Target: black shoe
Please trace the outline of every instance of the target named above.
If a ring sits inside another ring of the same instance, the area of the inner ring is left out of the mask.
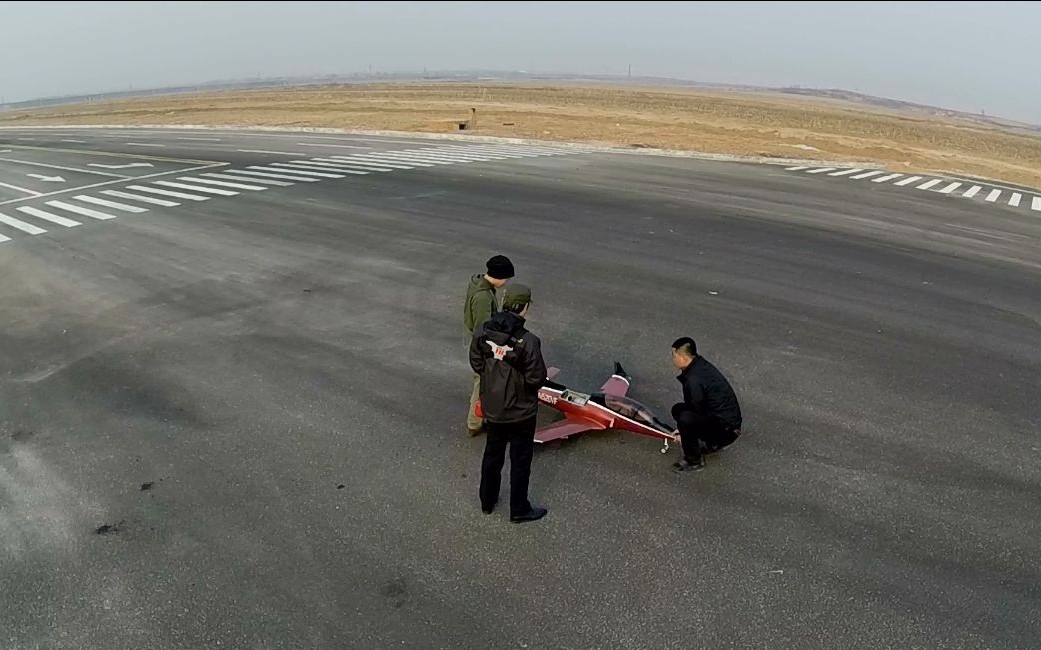
[[[495,504],[491,505],[493,506],[487,507],[482,505],[482,512],[487,515],[489,515],[493,513],[495,506]]]
[[[534,521],[540,519],[547,514],[547,509],[539,507],[533,507],[529,512],[521,515],[511,515],[510,520],[513,523],[520,523]]]
[[[689,460],[685,458],[679,462],[673,464],[674,472],[696,471],[700,471],[705,467],[705,463],[703,457],[692,460]]]

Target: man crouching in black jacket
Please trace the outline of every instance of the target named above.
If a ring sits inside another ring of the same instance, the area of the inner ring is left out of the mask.
[[[490,515],[498,499],[506,446],[510,446],[511,470],[511,522],[535,521],[546,514],[546,509],[532,506],[528,499],[528,488],[538,408],[538,391],[547,379],[547,368],[542,356],[540,338],[525,329],[525,320],[531,301],[530,288],[515,283],[504,290],[502,309],[476,330],[471,341],[469,354],[471,367],[480,377],[480,398],[488,435],[483,458],[479,493],[483,512]]]
[[[676,471],[696,471],[705,467],[703,451],[716,451],[733,443],[740,434],[742,415],[738,400],[729,382],[716,367],[698,354],[695,341],[689,337],[682,337],[672,344],[673,363],[681,372],[678,378],[682,386],[683,402],[676,404],[671,411],[676,421],[684,456],[683,460],[673,465]]]

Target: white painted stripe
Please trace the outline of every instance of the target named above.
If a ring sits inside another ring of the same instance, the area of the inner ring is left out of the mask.
[[[917,189],[926,190],[942,182],[942,179],[936,179],[934,178],[916,187]]]
[[[351,145],[330,144],[322,143],[296,143],[297,146],[319,147],[342,148],[355,149],[368,150],[372,150],[374,147]]]
[[[805,166],[795,166],[793,167],[789,167],[785,168],[785,170],[790,171],[798,171],[803,170],[809,168]]]
[[[46,232],[46,230],[12,217],[0,213],[0,222],[32,235],[42,234]]]
[[[264,150],[243,150],[236,150],[237,152],[248,153],[254,153],[275,155],[298,156],[304,156],[308,154],[301,152],[287,152]]]
[[[6,158],[2,158],[1,160],[8,162],[12,162],[31,166],[44,167],[44,168],[85,173],[90,174],[117,178],[122,179],[127,179],[131,177],[125,175],[84,169],[80,168],[49,164],[38,162]]]
[[[952,182],[952,183],[937,191],[937,192],[945,194],[949,194],[962,185],[962,182]]]
[[[292,176],[281,174],[265,172],[261,172],[246,170],[229,170],[236,174],[247,175],[251,177],[255,176],[258,177],[271,178],[287,180],[303,182],[316,182],[321,179],[298,176]]]
[[[226,187],[236,189],[258,191],[265,190],[269,188],[259,185],[253,185],[221,181],[195,177],[178,177],[178,180],[194,183],[200,183],[204,185],[213,185],[221,187]]]
[[[396,153],[397,156],[406,159],[415,161],[428,162],[439,164],[457,164],[463,162],[471,162],[455,158],[450,158],[428,154],[424,155],[416,154]]]
[[[852,169],[846,169],[835,172],[828,174],[830,176],[837,177],[857,173],[864,171],[862,168],[854,168]]]
[[[822,168],[818,168],[810,170],[805,173],[809,174],[817,174],[832,171],[837,168],[831,167],[824,167]]]
[[[484,151],[477,151],[471,148],[465,147],[458,148],[448,148],[429,150],[433,153],[440,155],[446,155],[464,158],[479,159],[485,158],[502,159],[513,159],[527,157],[516,153],[511,153]]]
[[[0,187],[4,187],[10,189],[23,192],[29,194],[33,196],[41,196],[42,193],[29,189],[5,183],[0,182]]]
[[[81,225],[79,222],[29,206],[17,207],[16,210],[45,220],[66,227],[73,227]]]
[[[1017,192],[1012,194],[1008,203],[1009,207],[1019,207],[1022,195],[1022,194]]]
[[[204,201],[209,199],[211,197],[194,195],[185,193],[138,185],[132,185],[127,188],[132,190],[172,197],[196,201]]]
[[[220,142],[221,140],[220,138],[204,137],[178,137],[177,140],[196,141],[201,141]]]
[[[850,177],[852,179],[857,179],[857,180],[871,177],[880,174],[885,173],[881,170],[875,170],[855,175]]]
[[[99,198],[87,195],[78,195],[73,197],[74,199],[93,204],[111,208],[131,213],[143,213],[148,211],[148,209]]]
[[[904,174],[899,173],[895,173],[891,174],[873,179],[872,178],[872,182],[880,183],[892,180],[899,177]]]
[[[172,207],[180,205],[180,203],[146,196],[142,196],[114,190],[102,190],[103,194],[125,199],[135,200],[146,203],[167,207]]]
[[[373,154],[357,154],[352,156],[352,158],[363,160],[371,160],[379,164],[389,161],[394,162],[399,164],[403,163],[423,167],[432,167],[437,165],[452,164],[447,162],[435,161],[418,161],[408,156],[394,155],[388,153],[379,155]]]
[[[912,176],[902,180],[895,183],[896,186],[905,186],[920,180],[924,177],[918,176]]]
[[[434,158],[446,160],[450,160],[456,162],[469,162],[486,161],[494,159],[502,159],[504,158],[488,155],[482,156],[466,154],[460,154],[431,150],[425,152],[421,150],[415,150],[410,153],[423,158]]]
[[[1001,195],[1002,191],[998,189],[992,189],[992,190],[985,199],[985,201],[990,202],[996,202],[999,196]]]
[[[116,218],[116,216],[61,201],[55,200],[45,202],[50,206],[86,216],[99,220],[107,220]]]
[[[367,175],[369,172],[357,170],[349,170],[345,169],[333,170],[327,167],[322,167],[314,164],[298,163],[286,163],[276,162],[269,165],[273,167],[286,168],[293,170],[309,170],[317,172],[335,172],[342,174]]]
[[[471,147],[471,150],[478,152],[490,152],[513,157],[538,157],[546,154],[541,152],[528,150],[525,149],[521,150],[509,148],[489,146],[487,147]]]
[[[968,190],[964,193],[962,195],[963,198],[972,198],[983,188],[978,185],[974,185]]]
[[[338,170],[361,169],[368,172],[392,172],[392,168],[376,166],[374,162],[367,165],[363,165],[359,163],[335,162],[326,162],[322,160],[315,159],[307,161],[290,161],[295,162],[306,163],[310,165],[318,166],[323,169],[328,169],[332,171]]]
[[[74,139],[62,139],[61,142],[68,143],[73,143],[82,144],[86,142],[86,141]]]
[[[1041,211],[1041,196],[1033,196],[1031,204],[1031,209],[1035,211]]]
[[[205,187],[172,181],[158,180],[153,184],[180,189],[224,196],[233,196],[240,193],[234,191]]]
[[[0,234],[0,243],[11,241],[11,238],[6,236],[7,235]]]
[[[128,142],[124,144],[126,144],[129,146],[150,147],[157,148],[161,148],[165,147],[165,144],[148,143],[144,143]]]
[[[266,185],[279,186],[285,187],[294,185],[294,183],[290,182],[254,177],[238,176],[229,174],[213,173],[200,174],[205,177],[214,178],[232,181],[239,181],[249,183],[261,183]]]
[[[331,157],[329,158],[317,158],[313,160],[342,164],[363,165],[374,166],[380,168],[403,169],[414,169],[416,165],[409,165],[401,164],[400,161],[396,162],[390,162],[380,159],[375,159],[371,160],[349,157]]]
[[[325,173],[321,173],[313,171],[307,171],[287,169],[280,167],[250,166],[249,169],[267,172],[284,173],[289,174],[287,173],[297,174],[305,177],[310,176],[326,178],[344,178],[344,176],[339,174]]]

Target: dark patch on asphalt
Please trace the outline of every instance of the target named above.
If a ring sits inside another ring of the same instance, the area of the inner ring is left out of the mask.
[[[120,520],[117,524],[105,524],[96,528],[94,532],[98,535],[107,535],[123,531],[124,520]]]
[[[343,484],[338,484],[336,489],[339,490],[344,489],[345,487],[345,485]]]
[[[13,441],[18,442],[23,442],[28,440],[34,436],[35,432],[31,430],[19,428],[13,431],[10,436]]]
[[[403,580],[397,579],[384,584],[380,589],[380,594],[390,600],[394,608],[399,608],[403,606],[405,602],[405,598],[407,594],[407,585]]]
[[[146,482],[142,484],[141,483],[140,489],[141,491],[145,491],[150,490],[154,486],[154,482]]]

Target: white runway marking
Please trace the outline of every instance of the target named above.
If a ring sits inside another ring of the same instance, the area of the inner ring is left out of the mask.
[[[355,157],[380,158],[384,158],[392,160],[397,160],[410,163],[421,162],[426,163],[426,166],[455,164],[454,162],[417,156],[413,154],[408,154],[400,152],[386,152],[379,154],[359,154]]]
[[[1008,203],[1009,207],[1018,207],[1020,204],[1022,194],[1017,192],[1012,194]]]
[[[206,185],[213,185],[235,189],[258,191],[269,189],[264,186],[230,182],[193,177],[179,177],[178,180],[194,183],[200,183]]]
[[[153,183],[167,187],[172,187],[177,189],[201,192],[207,194],[213,194],[223,196],[233,196],[238,194],[238,192],[206,187],[171,181],[159,180]]]
[[[361,170],[367,173],[372,172],[389,172],[393,171],[392,169],[373,165],[364,166],[357,163],[353,164],[342,162],[333,163],[311,160],[302,160],[300,161],[290,161],[295,164],[299,164],[302,168],[305,164],[307,168],[334,171],[341,171],[348,172]]]
[[[942,179],[932,179],[920,185],[916,186],[916,189],[926,190],[942,182]]]
[[[309,161],[313,164],[317,164],[328,165],[332,167],[339,167],[356,168],[371,171],[389,172],[395,169],[412,169],[411,167],[403,165],[383,165],[373,162],[362,162],[341,160],[337,160],[329,158],[316,158]]]
[[[45,233],[46,230],[12,217],[0,213],[0,222],[27,233],[27,234],[34,235]]]
[[[17,207],[16,210],[65,227],[73,227],[81,225],[79,222],[29,206]]]
[[[1035,211],[1041,211],[1041,197],[1037,196],[1033,196],[1031,204],[1031,209]]]
[[[33,196],[41,196],[42,193],[29,189],[5,183],[0,182],[0,187],[4,187],[10,189],[23,192],[29,194]]]
[[[213,173],[208,173],[200,175],[206,177],[250,183],[262,183],[268,185],[285,187],[294,185],[295,183],[262,178],[239,176],[229,174]]]
[[[116,218],[116,216],[94,210],[56,200],[52,200],[45,203],[50,206],[86,216],[99,220],[107,220]]]
[[[317,182],[319,178],[312,178],[265,172],[261,172],[246,170],[230,170],[232,173],[244,175],[278,179],[295,181],[312,182]]]
[[[978,185],[974,185],[968,190],[964,193],[962,195],[963,198],[972,198],[983,188]]]
[[[407,164],[422,167],[433,167],[437,165],[448,164],[444,162],[416,161],[406,156],[399,156],[387,154],[380,155],[372,154],[354,154],[349,158],[356,160],[370,160],[378,164],[386,163]],[[332,158],[341,159],[345,159],[348,157],[338,156]]]
[[[340,148],[371,150],[373,149],[373,147],[353,145],[330,144],[324,143],[296,143],[297,146],[321,147]]]
[[[790,167],[784,168],[788,171],[800,171],[809,168],[806,166],[793,166],[795,167]]]
[[[0,234],[0,243],[11,241],[11,238],[6,236],[7,235]]]
[[[194,195],[185,193],[138,185],[132,185],[127,188],[135,191],[156,194],[163,196],[171,196],[169,197],[198,201],[205,201],[211,197]]]
[[[152,197],[139,195],[113,190],[103,190],[101,193],[111,196],[157,205],[164,207],[172,207],[179,206],[180,203]]]
[[[86,143],[86,141],[74,139],[62,139],[61,142],[68,143],[74,143],[81,144]]]
[[[872,182],[880,183],[892,180],[899,177],[903,175],[899,173],[895,173],[891,174],[873,179],[872,178]]]
[[[269,166],[276,167],[296,174],[299,169],[301,174],[306,172],[302,170],[309,170],[306,173],[317,173],[323,172],[327,174],[335,170],[314,165],[293,163],[286,163],[274,162]],[[365,175],[369,173],[355,170],[336,170],[336,173],[343,174],[350,174]]]
[[[74,199],[131,213],[143,213],[149,211],[145,208],[138,207],[87,195],[78,195],[73,197]]]
[[[331,178],[344,178],[343,175],[328,173],[323,173],[312,171],[308,171],[287,169],[280,167],[250,166],[249,169],[254,170],[287,174],[291,173],[305,177],[309,176]]]
[[[60,170],[77,172],[116,178],[121,179],[127,179],[132,178],[124,175],[72,167],[22,160],[6,158],[0,158],[0,160],[21,164]]]
[[[829,176],[838,177],[861,172],[864,170],[861,168],[850,169],[842,170],[828,174]]]
[[[520,157],[515,155],[508,155],[496,153],[483,153],[465,151],[458,149],[454,150],[440,149],[429,149],[425,150],[419,149],[414,149],[413,151],[419,154],[428,155],[435,155],[448,158],[452,158],[464,161],[484,161],[490,159],[502,159]]]
[[[248,153],[254,153],[275,155],[298,156],[305,156],[308,154],[301,152],[283,152],[279,151],[259,150],[236,150],[237,152]]]
[[[985,199],[985,201],[995,203],[1002,192],[1000,189],[993,189],[988,195]]]
[[[821,167],[823,168],[818,168],[808,171],[807,174],[817,174],[832,171],[836,169],[833,167]]]
[[[354,157],[343,157],[317,158],[313,160],[338,164],[358,165],[360,166],[367,165],[379,168],[404,169],[402,170],[414,169],[416,165],[406,165],[399,162],[391,162],[383,160],[370,160]]]
[[[849,177],[852,179],[863,179],[878,175],[884,172],[880,170],[871,171]]]
[[[917,181],[922,180],[923,176],[911,176],[893,184],[899,186],[905,186]]]
[[[150,143],[145,143],[127,142],[126,145],[131,146],[145,147],[158,148],[163,148],[167,145],[162,144]]]
[[[221,138],[203,137],[178,137],[177,140],[194,141],[221,142]]]
[[[412,156],[417,160],[440,161],[450,164],[455,164],[469,162],[473,162],[474,159],[453,156],[449,155],[435,154],[431,153],[427,154],[413,153],[406,154]]]
[[[953,182],[937,191],[944,194],[949,194],[962,185],[962,183],[958,182]]]

